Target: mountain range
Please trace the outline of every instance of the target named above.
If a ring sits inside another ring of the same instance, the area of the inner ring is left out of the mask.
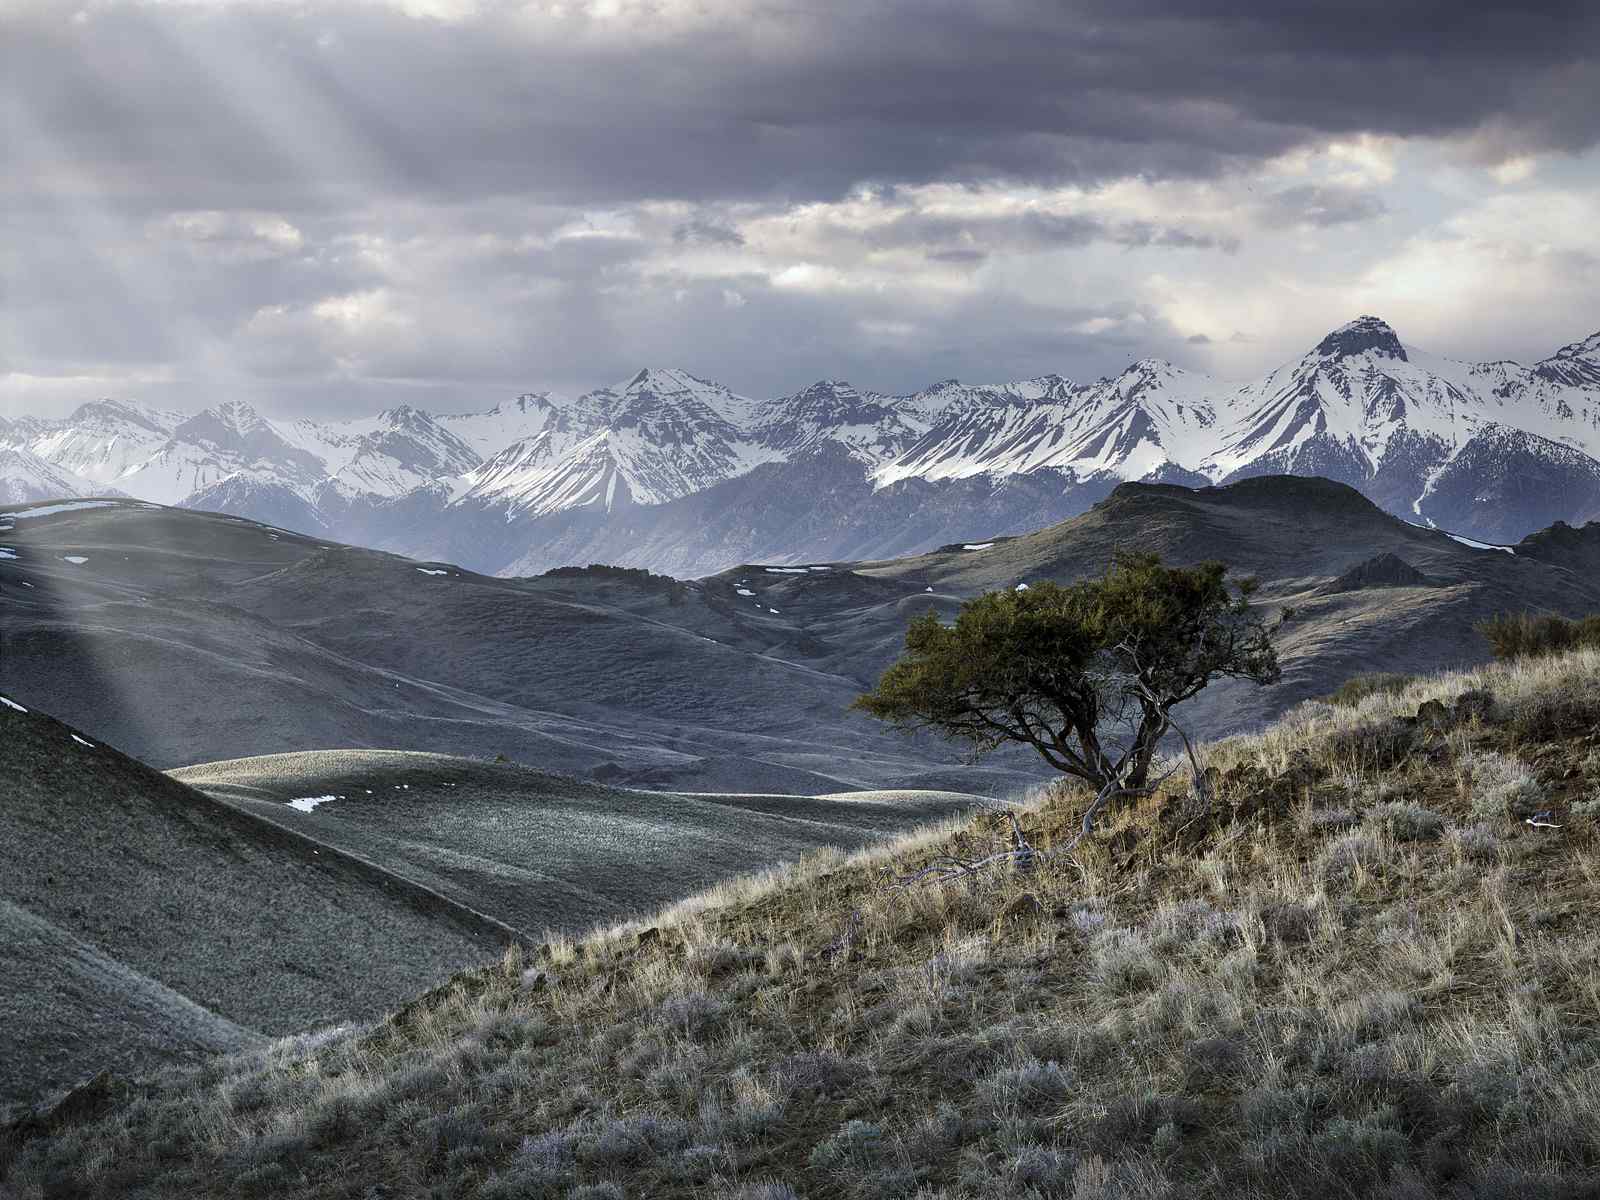
[[[0,498],[13,503],[64,496],[114,495],[237,515],[306,533],[512,576],[594,560],[698,577],[744,562],[863,558],[922,552],[956,538],[1025,532],[1085,511],[1127,480],[1200,486],[1271,474],[1317,475],[1348,483],[1403,520],[1491,542],[1512,542],[1557,520],[1578,524],[1600,515],[1600,332],[1533,364],[1454,361],[1406,345],[1382,319],[1366,315],[1332,332],[1299,358],[1246,385],[1228,384],[1149,358],[1113,377],[1082,384],[1054,375],[990,386],[947,381],[896,397],[827,379],[793,394],[759,402],[681,370],[643,369],[623,383],[571,398],[531,392],[482,412],[431,414],[403,404],[374,416],[336,423],[273,420],[234,400],[190,416],[117,399],[87,403],[66,419],[0,421]]]

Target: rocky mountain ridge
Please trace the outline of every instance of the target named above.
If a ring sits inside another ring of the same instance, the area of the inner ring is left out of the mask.
[[[682,370],[643,369],[624,382],[573,398],[529,392],[485,412],[436,415],[406,405],[341,423],[272,420],[235,401],[188,416],[124,401],[95,401],[58,423],[27,419],[0,426],[0,482],[12,500],[118,492],[165,503],[220,511],[498,572],[600,560],[701,575],[750,557],[812,559],[846,548],[853,554],[907,553],[962,537],[1018,532],[1084,511],[1124,480],[1218,485],[1261,474],[1317,475],[1347,482],[1404,519],[1490,541],[1513,541],[1558,519],[1579,523],[1600,515],[1600,332],[1529,367],[1506,361],[1460,363],[1406,345],[1383,320],[1367,315],[1331,332],[1302,357],[1238,387],[1149,358],[1113,377],[1080,384],[1056,374],[991,386],[946,381],[897,397],[831,379],[761,403]]]

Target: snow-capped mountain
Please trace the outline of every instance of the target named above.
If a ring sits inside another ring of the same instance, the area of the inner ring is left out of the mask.
[[[104,489],[95,489],[88,482],[24,449],[3,444],[6,430],[0,429],[0,504],[20,504],[65,497],[75,497],[94,493]]]
[[[460,476],[478,466],[482,457],[429,413],[404,405],[383,412],[370,422],[351,422],[339,428],[346,440],[334,444],[345,454],[332,474],[332,483],[347,499],[364,496],[393,497]],[[333,456],[323,462],[332,466]]]
[[[1080,386],[1055,375],[993,387],[967,388],[918,442],[877,469],[874,477],[881,486],[911,478],[933,480],[1021,474],[1056,468],[1080,482],[1103,478],[1122,480],[1162,477],[1196,468],[1212,443],[1209,434],[1216,421],[1214,408],[1205,398],[1210,381],[1157,359],[1135,362],[1116,378]],[[939,386],[953,392],[953,380]]]
[[[463,477],[458,502],[465,506],[498,507],[508,520],[592,507],[608,511],[621,506],[660,504],[699,491],[781,456],[758,436],[757,403],[720,385],[677,370],[641,370],[624,383],[585,394],[569,406],[560,406],[546,395],[519,409],[523,427],[532,431]],[[467,428],[487,428],[497,411],[480,418],[466,418]]]
[[[827,442],[839,442],[861,461],[876,465],[892,458],[906,449],[928,428],[925,415],[895,398],[872,392],[861,392],[848,382],[825,379],[789,396],[778,397],[761,404],[755,415],[757,440],[785,460],[814,452]]]
[[[1408,345],[1382,320],[1367,315],[1333,331],[1300,357],[1247,384],[1221,382],[1156,359],[1141,360],[1114,377],[1078,383],[1054,374],[992,386],[945,380],[913,393],[889,396],[830,379],[761,403],[680,369],[642,369],[625,381],[572,398],[533,391],[484,411],[437,416],[402,404],[372,417],[333,423],[272,420],[237,402],[188,416],[115,400],[88,403],[63,422],[22,418],[0,425],[0,486],[17,494],[122,492],[148,499],[230,511],[284,525],[495,570],[604,559],[694,573],[757,557],[801,559],[845,547],[856,557],[1007,531],[1080,513],[1124,480],[1207,484],[1272,473],[1328,476],[1355,486],[1393,513],[1489,541],[1513,539],[1553,521],[1600,517],[1600,332],[1533,364],[1452,361]]]

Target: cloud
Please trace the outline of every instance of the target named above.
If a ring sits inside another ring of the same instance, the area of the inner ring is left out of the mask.
[[[1478,289],[1449,296],[1443,310],[1486,331],[1497,300],[1487,265],[1502,260],[1529,328],[1600,308],[1588,249],[1565,232],[1534,240],[1505,217],[1470,217],[1499,189],[1578,194],[1596,182],[1598,8],[1588,2],[1300,5],[1273,0],[871,0],[357,0],[313,6],[277,0],[55,3],[13,0],[0,41],[0,195],[9,223],[0,252],[0,407],[63,403],[71,385],[189,403],[235,394],[288,411],[356,411],[397,397],[460,408],[501,387],[590,387],[649,362],[676,362],[754,392],[781,392],[818,373],[853,372],[870,385],[898,389],[941,376],[1110,373],[1124,353],[1227,363],[1234,329],[1251,329],[1253,355],[1287,354],[1354,312],[1411,304],[1428,270]],[[1451,186],[1420,146],[1446,147]],[[1589,331],[1560,325],[1554,344]]]
[[[386,193],[456,198],[494,193],[589,205],[664,196],[691,199],[837,197],[859,182],[1007,179],[1052,182],[1213,174],[1323,140],[1364,133],[1466,137],[1491,126],[1516,131],[1524,149],[1585,149],[1600,135],[1595,63],[1582,49],[1600,43],[1600,12],[1581,0],[1540,5],[1352,2],[1333,8],[1283,3],[1017,0],[1001,6],[930,0],[763,4],[709,0],[702,4],[451,5],[448,31],[399,7],[365,4],[98,5],[77,25],[52,4],[26,5],[8,21],[8,103],[22,112],[20,152],[65,185],[84,176],[128,199],[230,209],[251,201],[280,211]]]
[[[1266,197],[1259,207],[1259,222],[1269,228],[1304,226],[1322,228],[1370,221],[1385,214],[1386,206],[1381,196],[1364,189],[1336,184],[1324,185],[1301,185],[1280,190]]]
[[[744,239],[737,229],[711,218],[700,216],[679,225],[673,231],[674,240],[679,243],[696,242],[720,246],[739,246],[744,244]]]

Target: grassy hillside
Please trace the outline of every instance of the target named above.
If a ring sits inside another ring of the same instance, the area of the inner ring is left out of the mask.
[[[901,651],[908,622],[931,607],[947,617],[969,596],[1045,579],[1066,583],[1103,572],[1118,547],[1142,546],[1179,565],[1214,558],[1261,579],[1260,603],[1297,612],[1281,636],[1284,681],[1274,688],[1221,684],[1185,708],[1190,726],[1217,735],[1249,729],[1365,670],[1439,671],[1488,658],[1474,625],[1505,609],[1578,615],[1600,609],[1600,526],[1543,531],[1508,551],[1471,546],[1384,513],[1351,488],[1324,480],[1266,476],[1219,488],[1124,484],[1090,512],[1026,536],[955,543],[931,554],[890,561],[750,565],[692,582],[598,567],[512,580],[318,541],[238,519],[127,503],[33,517],[3,509],[0,566],[0,686],[154,765],[170,767],[248,755],[353,747],[392,747],[491,758],[499,754],[541,770],[669,791],[770,791],[802,796],[861,788],[937,788],[1006,796],[1031,784],[1041,768],[1032,754],[997,754],[977,769],[937,737],[899,737],[847,707]]]
[[[276,1036],[364,1012],[373,1016],[417,989],[420,977],[438,979],[503,948],[512,938],[506,927],[313,840],[226,807],[43,714],[0,702],[0,905],[5,905],[5,1008],[21,1013],[3,1036],[28,1050],[0,1055],[0,1094],[11,1097],[70,1082],[97,1055],[110,1064],[168,1042],[174,1054],[222,1042],[230,1024]]]
[[[976,771],[937,738],[899,739],[847,708],[878,662],[820,664],[825,647],[777,602],[760,606],[734,589],[600,570],[512,580],[325,542],[235,518],[126,502],[36,515],[1,508],[0,603],[0,688],[163,769],[236,757],[320,749],[395,747],[491,758],[500,753],[540,770],[676,789],[814,794],[858,788],[930,786],[1005,795],[1032,778],[1000,761]],[[837,605],[855,612],[860,599],[851,594]],[[920,589],[904,583],[887,589],[903,596]]]
[[[858,848],[925,822],[989,804],[979,796],[946,792],[864,792],[808,797],[738,794],[690,795],[626,790],[545,774],[514,764],[498,764],[440,755],[386,751],[322,751],[235,760],[172,771],[171,776],[241,809],[360,857],[524,931],[574,930],[648,910],[733,876],[828,846]],[[286,802],[306,797],[334,797],[302,812]]]
[[[53,924],[0,899],[0,977],[8,981],[0,999],[0,1103],[31,1098],[43,1087],[60,1087],[107,1069],[121,1073],[147,1072],[174,1061],[190,1061],[263,1043],[266,1039],[208,1011],[173,990],[130,969]]]
[[[817,855],[782,873],[732,884],[649,918],[467,972],[376,1024],[354,1026],[131,1084],[121,1103],[0,1149],[4,1186],[17,1196],[201,1195],[787,1199],[793,1197],[1384,1197],[1389,1199],[1600,1196],[1600,837],[1600,654],[1587,653],[1379,688],[1352,706],[1305,705],[1268,731],[1206,748],[1215,803],[1198,810],[1180,772],[1155,797],[1111,818],[1074,854],[898,888],[893,882],[949,853],[971,861],[1006,842],[993,816],[931,829],[879,851]],[[1073,833],[1084,797],[1063,791],[1022,815],[1026,837],[1047,855]]]

